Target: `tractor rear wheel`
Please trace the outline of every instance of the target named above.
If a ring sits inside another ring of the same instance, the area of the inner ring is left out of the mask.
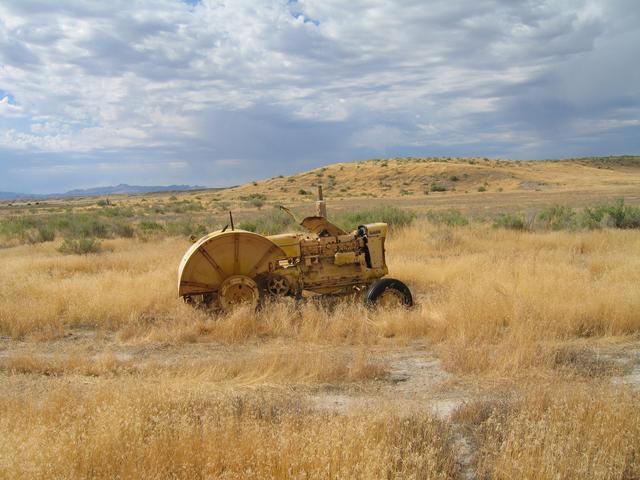
[[[369,306],[394,307],[409,307],[413,306],[413,300],[412,295],[409,289],[404,283],[399,280],[391,278],[381,278],[373,283],[368,289],[365,295],[365,304]]]

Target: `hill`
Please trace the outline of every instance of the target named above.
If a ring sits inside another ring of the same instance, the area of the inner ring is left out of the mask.
[[[149,187],[121,186],[71,191],[72,197],[35,202],[25,199],[15,201],[2,212],[9,213],[24,206],[34,209],[67,208],[94,208],[104,195],[121,207],[129,206],[159,217],[188,211],[194,221],[219,220],[231,209],[242,217],[259,215],[256,209],[283,204],[296,208],[300,214],[312,212],[318,184],[322,186],[332,214],[355,209],[370,208],[372,199],[382,199],[384,203],[409,208],[419,213],[434,209],[454,208],[463,212],[481,216],[498,212],[538,210],[552,204],[584,207],[606,200],[621,198],[634,205],[640,204],[640,156],[623,156],[619,157],[594,157],[558,160],[520,161],[482,158],[414,157],[379,159],[338,163],[287,176],[282,175],[227,188],[178,191],[187,186]]]
[[[624,156],[620,157],[598,157],[562,160],[527,161],[497,160],[485,158],[417,157],[378,159],[346,163],[338,163],[289,176],[280,176],[252,182],[220,192],[220,197],[232,200],[262,195],[271,200],[298,201],[315,197],[316,186],[321,185],[328,196],[334,199],[361,197],[390,198],[423,196],[435,194],[462,194],[476,192],[582,191],[598,189],[609,186],[625,187],[637,187],[640,183],[640,156]]]

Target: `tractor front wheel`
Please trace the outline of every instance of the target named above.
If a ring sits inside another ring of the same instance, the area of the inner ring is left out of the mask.
[[[399,280],[391,278],[381,278],[373,283],[366,292],[365,297],[365,304],[368,306],[393,307],[409,307],[413,306],[413,300],[412,295],[409,289],[404,283]]]
[[[244,275],[235,275],[226,279],[221,285],[218,295],[218,299],[220,306],[224,311],[229,312],[235,307],[243,304],[257,307],[260,296],[258,287],[255,281]]]

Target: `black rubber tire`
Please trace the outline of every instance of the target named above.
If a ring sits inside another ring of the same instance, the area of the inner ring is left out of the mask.
[[[365,305],[370,306],[375,306],[379,297],[388,289],[392,289],[401,294],[404,307],[413,307],[413,300],[412,295],[409,289],[402,281],[391,278],[381,278],[370,285],[365,295]]]

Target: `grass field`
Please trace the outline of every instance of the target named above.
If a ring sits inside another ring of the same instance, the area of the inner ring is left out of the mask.
[[[388,190],[371,189],[384,198],[373,213],[353,214],[372,205],[372,198],[329,198],[329,214],[344,224],[381,214],[393,225],[386,249],[390,275],[408,283],[418,303],[412,310],[368,311],[358,300],[328,303],[317,299],[270,304],[257,313],[243,308],[223,317],[189,307],[176,298],[176,267],[192,236],[224,224],[226,207],[234,210],[237,220],[258,231],[294,228],[273,209],[281,183],[310,191],[313,186],[278,178],[223,191],[42,202],[0,206],[0,418],[0,478],[622,478],[640,478],[640,244],[640,164],[626,158],[528,164],[488,161],[379,161],[330,166],[307,177],[326,181],[333,174],[334,191],[349,178],[357,185],[356,169],[401,169]],[[414,169],[445,168],[444,190],[401,193],[406,177],[418,178]],[[506,174],[480,193],[480,169]],[[312,195],[292,203],[297,214],[312,213]]]

